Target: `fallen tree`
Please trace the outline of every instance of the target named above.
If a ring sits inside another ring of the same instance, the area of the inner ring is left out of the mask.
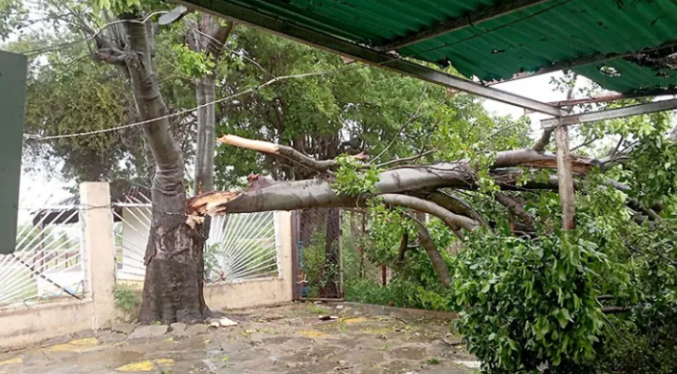
[[[340,167],[336,160],[317,161],[291,148],[270,143],[242,138],[230,135],[225,135],[217,140],[222,144],[230,145],[288,158],[318,171],[318,178],[296,181],[286,181],[280,182],[263,180],[258,176],[250,177],[250,187],[240,192],[211,192],[194,197],[188,204],[188,214],[201,216],[206,214],[245,213],[278,210],[292,210],[312,208],[346,207],[362,207],[369,199],[379,198],[387,205],[404,207],[430,214],[442,220],[452,229],[474,230],[483,224],[483,219],[465,202],[444,192],[444,189],[476,190],[480,187],[476,180],[476,167],[473,161],[468,159],[424,165],[409,165],[397,166],[381,171],[371,193],[362,193],[356,196],[340,193],[332,185],[334,179],[332,171]],[[541,139],[534,148],[496,152],[489,168],[490,174],[502,190],[557,190],[557,176],[551,175],[547,181],[539,180],[529,173],[537,169],[556,170],[556,155],[542,151]],[[533,226],[533,219],[524,210],[521,205],[505,194],[499,193],[495,198],[529,226]],[[576,176],[586,176],[593,167],[602,165],[608,161],[582,157],[572,157],[572,169]],[[610,179],[609,184],[620,190],[626,190],[630,187]],[[355,159],[363,160],[365,156],[361,155]]]
[[[370,201],[378,201],[388,207],[401,208],[426,213],[438,218],[459,238],[463,238],[463,231],[473,231],[485,225],[492,217],[481,217],[467,201],[447,192],[451,190],[476,191],[482,189],[477,179],[479,166],[477,160],[465,159],[421,165],[399,165],[380,171],[369,191],[352,194],[343,193],[336,185],[336,174],[342,164],[339,160],[328,160],[318,161],[290,147],[226,134],[217,140],[220,144],[243,148],[288,159],[316,172],[316,178],[294,181],[273,181],[254,175],[249,178],[249,187],[240,192],[215,192],[198,195],[188,202],[189,222],[195,222],[200,216],[230,213],[246,213],[277,210],[295,210],[313,208],[344,208],[367,207]],[[547,132],[533,147],[516,150],[503,151],[490,155],[489,172],[499,189],[507,191],[558,190],[558,181],[556,175],[549,175],[546,181],[535,176],[536,170],[556,170],[556,155],[544,151],[551,135]],[[524,207],[524,201],[505,192],[494,191],[493,198],[506,209],[514,219],[513,231],[517,234],[535,233],[535,219]],[[450,281],[447,269],[431,239],[423,240],[424,246],[440,279],[447,286]],[[585,177],[595,166],[601,166],[612,160],[606,159],[600,160],[577,156],[572,158],[572,169],[576,177]],[[370,168],[365,162],[366,156],[362,154],[350,157],[357,170]],[[609,179],[608,186],[627,191],[630,187]],[[429,236],[424,226],[418,225],[421,239]],[[656,213],[648,209],[638,212],[652,218]]]
[[[547,152],[551,135],[547,130],[532,147],[474,154],[467,158],[416,165],[421,156],[408,157],[376,167],[363,156],[320,161],[285,146],[224,135],[218,142],[284,158],[315,172],[313,180],[274,181],[255,175],[250,177],[249,187],[239,192],[216,192],[195,197],[188,202],[189,221],[208,214],[238,213],[315,208],[363,207],[382,216],[371,223],[378,234],[370,250],[380,265],[389,254],[401,269],[419,269],[418,275],[434,272],[439,283],[435,300],[450,309],[464,311],[457,330],[467,338],[469,350],[482,361],[485,372],[534,372],[544,363],[555,372],[581,372],[592,367],[606,365],[599,343],[609,341],[626,320],[663,325],[662,318],[652,319],[674,309],[674,231],[675,204],[677,147],[664,136],[668,121],[652,120],[653,131],[621,133],[621,141],[601,159],[575,155],[571,157],[577,208],[577,229],[561,232],[556,155]],[[428,276],[413,278],[423,295],[430,296],[431,284]],[[415,212],[424,212],[439,219],[432,222],[421,221]],[[651,339],[645,345],[658,346],[666,339]],[[412,246],[408,241],[415,236],[419,240]],[[458,238],[440,232],[440,227]],[[655,316],[637,319],[636,315]]]

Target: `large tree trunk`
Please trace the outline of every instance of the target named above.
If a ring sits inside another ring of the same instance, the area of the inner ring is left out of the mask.
[[[326,216],[325,245],[325,260],[323,286],[320,291],[320,296],[328,298],[336,298],[340,297],[339,286],[340,258],[340,253],[339,249],[341,232],[340,209],[328,209]],[[337,155],[338,138],[334,135],[324,137],[324,139],[320,138],[321,144],[325,144],[324,154],[322,158],[333,160]]]
[[[184,160],[181,152],[172,135],[170,122],[165,117],[168,112],[160,91],[151,63],[152,39],[147,34],[147,28],[136,22],[126,22],[126,27],[130,52],[126,62],[136,105],[142,120],[159,119],[144,126],[144,134],[156,164],[152,190],[152,224],[145,256],[146,272],[140,316],[141,323],[147,324],[157,321],[167,324],[175,322],[195,323],[204,319],[208,314],[202,291],[204,262],[203,255],[204,236],[200,224],[195,230],[186,224],[186,195],[183,179]],[[138,18],[137,14],[130,14],[127,18]]]
[[[194,187],[196,194],[213,190],[213,177],[215,142],[215,125],[216,121],[214,99],[215,101],[216,75],[216,66],[206,77],[196,79],[196,101],[198,105],[197,118],[198,125],[197,134],[197,142],[194,177]],[[218,62],[224,50],[225,45],[232,30],[233,22],[223,24],[221,20],[209,14],[202,14],[199,23],[198,29],[188,33],[188,42],[191,49],[197,52],[206,53],[214,62]]]
[[[213,182],[214,155],[215,147],[215,107],[213,103],[215,99],[215,80],[214,76],[209,76],[197,80],[196,89],[196,100],[199,107],[197,114],[197,120],[198,124],[197,133],[197,142],[194,179],[194,188],[196,193],[212,191],[214,189]]]
[[[340,267],[339,263],[340,259],[340,253],[339,249],[340,241],[340,210],[334,208],[326,210],[325,255],[325,260],[322,284],[320,291],[320,297],[329,298],[336,298],[340,297],[339,277]]]

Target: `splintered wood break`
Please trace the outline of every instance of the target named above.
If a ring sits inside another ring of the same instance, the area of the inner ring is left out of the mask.
[[[279,153],[279,147],[273,143],[268,142],[264,141],[254,140],[248,139],[233,135],[224,135],[216,140],[220,143],[235,146],[241,148],[250,149],[266,153],[271,153],[275,154]]]
[[[230,192],[222,191],[220,192],[210,192],[191,198],[188,202],[188,212],[190,216],[194,214],[199,215],[216,215],[225,213],[225,208],[219,208],[220,205],[228,203],[239,196],[243,192]]]
[[[571,172],[578,174],[585,174],[589,173],[592,167],[597,165],[599,163],[595,160],[580,158],[573,158],[569,157],[571,165]],[[527,162],[523,163],[523,166],[526,166],[534,168],[553,169],[557,169],[557,159],[551,160],[543,160]]]
[[[203,217],[196,215],[188,215],[188,217],[186,221],[186,225],[188,225],[193,231],[198,224],[203,224],[204,222],[204,217]]]

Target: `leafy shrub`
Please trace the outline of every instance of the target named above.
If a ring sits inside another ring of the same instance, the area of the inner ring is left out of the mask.
[[[345,290],[345,300],[370,304],[387,305],[399,307],[414,308],[434,310],[449,311],[451,305],[448,298],[443,294],[433,291],[427,290],[418,283],[402,279],[396,275],[385,287],[373,280],[365,278],[352,280],[346,283]]]
[[[599,360],[599,366],[602,372],[629,374],[667,374],[677,372],[677,309],[674,304],[670,309],[659,311],[652,307],[646,308],[642,307],[634,311],[629,321],[618,319],[613,321],[613,327],[609,329],[608,337]]]
[[[668,222],[660,222],[651,227],[645,226],[635,230],[634,241],[627,244],[633,246],[636,256],[631,260],[635,266],[635,278],[632,283],[640,294],[640,302],[633,308],[632,313],[610,319],[609,338],[604,347],[600,361],[600,369],[605,372],[635,374],[653,373],[664,374],[677,372],[677,286],[677,234]]]
[[[532,241],[511,237],[500,237],[483,234],[474,235],[465,243],[468,247],[459,257],[455,274],[454,297],[461,310],[462,319],[455,322],[458,331],[466,336],[470,352],[475,354],[482,362],[483,371],[489,373],[536,373],[539,366],[546,364],[553,370],[572,366],[580,368],[591,364],[595,356],[594,344],[599,341],[603,326],[603,317],[593,287],[596,276],[605,270],[605,257],[597,249],[595,244],[584,240],[562,239],[555,235]]]
[[[121,310],[124,314],[125,318],[133,318],[138,311],[137,309],[140,305],[140,301],[135,292],[134,288],[129,285],[125,284],[119,284],[113,289],[113,293],[115,301],[114,305],[116,309]]]

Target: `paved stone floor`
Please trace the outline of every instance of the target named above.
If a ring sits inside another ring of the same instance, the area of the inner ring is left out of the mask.
[[[225,313],[227,317],[238,322],[237,326],[213,328],[202,326],[142,326],[115,324],[114,329],[68,337],[19,351],[0,353],[0,374],[19,373],[87,374],[133,372],[145,372],[162,374],[205,373],[410,373],[460,374],[473,372],[474,357],[466,353],[459,343],[460,339],[449,333],[450,315],[347,303],[331,304],[296,303],[285,306]],[[319,315],[338,315],[338,320],[320,321]]]

